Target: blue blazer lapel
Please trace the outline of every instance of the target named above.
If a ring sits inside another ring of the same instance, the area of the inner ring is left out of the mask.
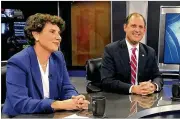
[[[56,66],[55,61],[52,56],[52,54],[49,59],[49,88],[50,98],[53,99],[55,98],[54,92],[57,91],[57,70],[61,70],[59,69],[57,69],[57,64]]]
[[[43,93],[42,81],[40,72],[39,65],[37,60],[37,56],[36,55],[33,47],[30,47],[28,50],[28,51],[30,55],[28,56],[30,56],[31,70],[33,78],[34,84],[35,82],[36,87],[39,92],[41,98],[44,98]]]

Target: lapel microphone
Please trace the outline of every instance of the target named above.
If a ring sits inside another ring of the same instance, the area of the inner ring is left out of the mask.
[[[49,74],[48,78],[51,79],[52,79],[52,74]]]

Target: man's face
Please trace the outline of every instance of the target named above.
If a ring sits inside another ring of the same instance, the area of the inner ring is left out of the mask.
[[[124,30],[126,33],[126,39],[133,45],[135,45],[140,42],[143,37],[146,30],[144,22],[142,17],[138,16],[132,16],[129,21],[129,23],[124,25]]]

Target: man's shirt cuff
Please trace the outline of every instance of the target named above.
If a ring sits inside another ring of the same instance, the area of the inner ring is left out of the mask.
[[[129,93],[132,93],[132,87],[135,85],[132,85],[129,90]]]
[[[154,83],[156,86],[156,91],[159,91],[159,88],[157,84],[155,83]]]

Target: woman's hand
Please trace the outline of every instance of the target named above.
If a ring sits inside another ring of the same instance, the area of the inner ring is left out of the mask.
[[[72,96],[71,100],[72,98],[76,103],[77,105],[78,103],[78,108],[81,109],[88,109],[88,104],[89,104],[91,103],[87,100],[85,100],[85,96],[83,95],[80,95],[76,96]]]
[[[54,101],[51,105],[51,107],[55,110],[80,110],[79,106],[76,102],[75,100],[71,99],[66,99],[68,100],[60,101]]]

